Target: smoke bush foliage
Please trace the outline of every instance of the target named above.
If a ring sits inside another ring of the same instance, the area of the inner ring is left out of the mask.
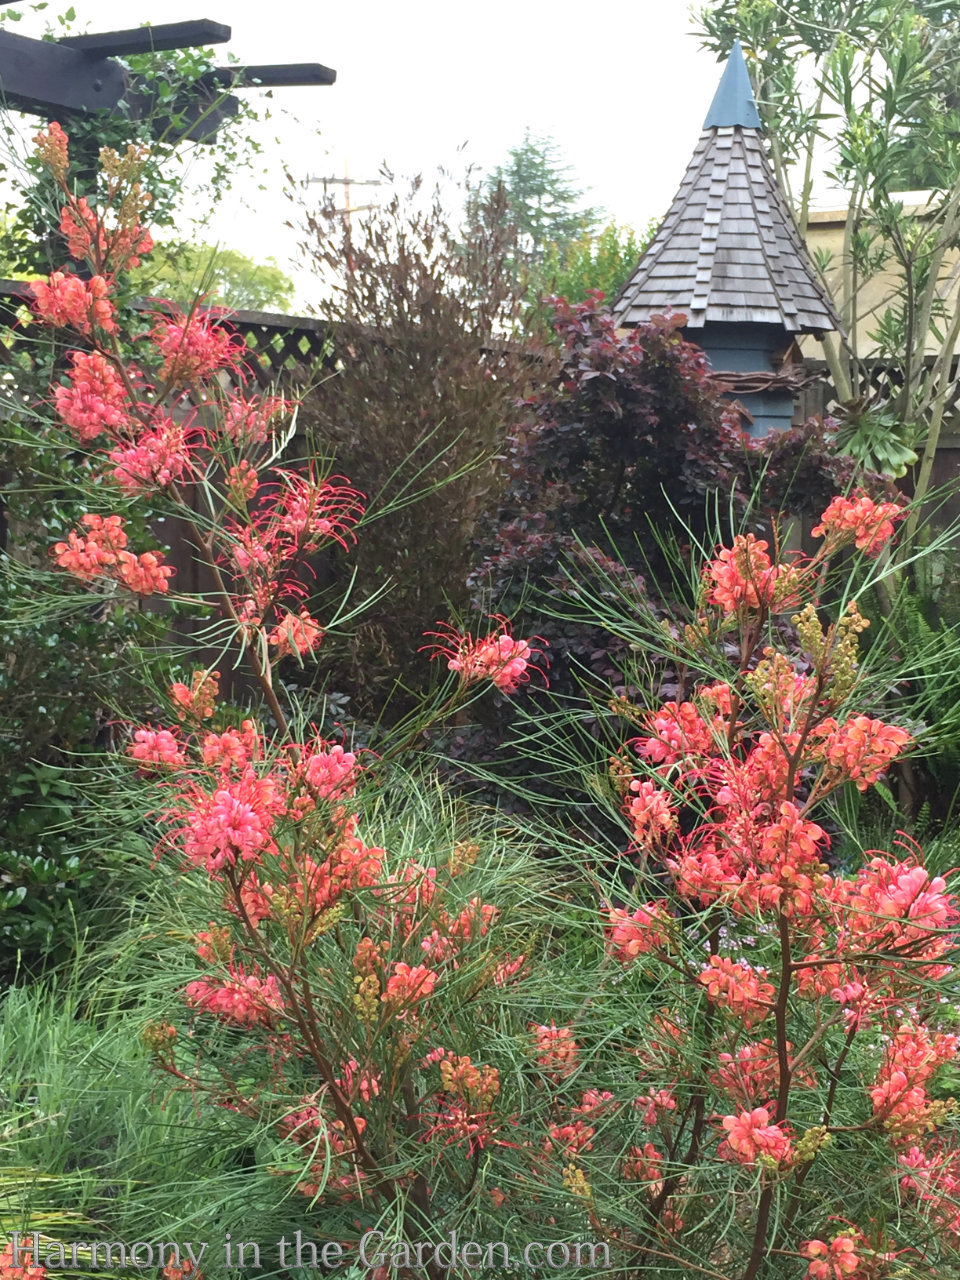
[[[677,696],[661,705],[617,704],[630,734],[606,769],[621,839],[596,847],[555,837],[566,860],[547,871],[518,839],[454,801],[402,753],[425,729],[491,684],[508,697],[530,676],[536,648],[500,618],[480,637],[442,627],[431,647],[451,673],[440,699],[376,758],[321,736],[279,686],[278,663],[311,655],[332,628],[304,608],[302,575],[318,552],[350,549],[364,506],[350,485],[282,462],[288,404],[213,389],[237,356],[230,330],[208,314],[162,316],[142,344],[136,369],[118,355],[110,284],[140,241],[136,199],[87,219],[70,192],[66,138],[53,127],[38,140],[70,211],[89,229],[90,280],[55,274],[34,287],[37,316],[74,343],[70,376],[53,391],[59,425],[91,454],[103,503],[53,548],[54,574],[74,583],[73,601],[117,592],[166,596],[175,584],[161,554],[138,550],[109,501],[119,492],[160,504],[189,523],[192,544],[212,576],[210,640],[248,664],[260,698],[246,717],[219,706],[217,673],[207,668],[168,689],[158,723],[134,726],[115,789],[136,796],[157,827],[157,852],[189,881],[178,929],[144,921],[140,963],[170,975],[170,1013],[144,1032],[159,1071],[196,1104],[257,1134],[256,1160],[275,1179],[278,1201],[299,1192],[311,1236],[352,1246],[371,1228],[384,1232],[390,1266],[438,1280],[443,1268],[415,1246],[450,1237],[505,1241],[517,1258],[528,1240],[602,1242],[621,1276],[888,1280],[946,1275],[960,1263],[960,1137],[948,1093],[960,1042],[955,1030],[957,898],[944,877],[928,875],[918,848],[871,851],[842,872],[830,866],[825,814],[844,790],[868,791],[911,742],[908,731],[863,713],[858,639],[864,627],[841,552],[870,562],[891,539],[901,508],[863,496],[835,498],[821,515],[816,556],[783,558],[749,530],[690,564],[696,608],[687,627],[666,628],[632,597],[628,622],[681,673]],[[793,616],[800,651],[783,651],[778,619]],[[188,405],[205,393],[211,408],[196,431]],[[842,605],[829,625],[818,610],[828,594]],[[185,412],[175,423],[164,413],[171,393]],[[134,156],[116,193],[138,181]]]
[[[475,610],[500,609],[550,643],[552,689],[579,699],[584,681],[617,682],[626,651],[624,642],[573,606],[582,587],[616,580],[638,601],[649,599],[654,607],[669,606],[675,595],[665,544],[678,539],[687,549],[705,538],[710,509],[730,509],[736,526],[745,521],[758,534],[778,512],[814,515],[850,485],[855,464],[835,451],[829,425],[819,420],[757,441],[742,433],[737,412],[721,396],[702,350],[682,337],[683,315],[664,316],[620,334],[600,294],[574,306],[555,298],[555,329],[560,348],[560,372],[530,397],[508,444],[508,485],[498,518],[481,541],[483,557],[469,576]],[[502,771],[511,772],[512,753],[500,750],[514,716],[502,701],[479,711],[480,724],[461,732],[450,748],[458,758],[474,761],[502,759]]]

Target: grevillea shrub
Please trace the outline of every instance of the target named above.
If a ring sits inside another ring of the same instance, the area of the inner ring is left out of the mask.
[[[609,848],[581,883],[568,875],[552,903],[535,869],[507,863],[490,838],[420,845],[411,818],[383,841],[382,804],[369,785],[378,767],[330,743],[268,744],[252,724],[214,734],[202,727],[211,702],[179,691],[185,728],[137,733],[131,755],[170,778],[162,852],[210,884],[210,920],[196,935],[197,974],[181,989],[185,1015],[147,1032],[160,1067],[208,1103],[275,1126],[278,1174],[309,1199],[314,1237],[355,1248],[365,1230],[383,1230],[397,1264],[417,1275],[416,1244],[461,1232],[483,1240],[597,1240],[623,1275],[934,1277],[960,1264],[960,1143],[942,1076],[957,1056],[954,973],[956,898],[910,846],[870,853],[844,873],[832,868],[822,814],[840,788],[868,789],[910,742],[906,731],[856,712],[858,638],[864,623],[854,605],[825,629],[814,605],[832,553],[852,544],[871,554],[889,537],[900,508],[862,499],[834,501],[818,527],[825,547],[811,562],[777,563],[751,534],[719,553],[704,571],[701,615],[680,643],[693,664],[720,639],[740,643],[739,673],[695,682],[687,701],[630,713],[638,731],[610,765],[630,833],[611,876]],[[508,692],[531,652],[499,629],[479,642],[441,637],[440,652],[465,686],[490,677]],[[805,655],[800,662],[769,645],[771,616],[794,609]]]
[[[825,813],[842,788],[868,789],[910,744],[909,734],[858,709],[858,637],[865,624],[853,603],[829,626],[816,608],[838,551],[873,557],[891,537],[901,509],[863,497],[832,500],[815,529],[822,548],[812,559],[783,560],[749,532],[705,563],[694,622],[661,642],[687,670],[684,700],[618,710],[636,729],[609,766],[628,836],[548,874],[488,824],[472,836],[470,815],[386,760],[322,737],[283,699],[275,664],[315,650],[327,628],[301,607],[299,576],[318,549],[348,546],[362,503],[351,487],[273,465],[282,404],[228,396],[194,428],[189,408],[236,357],[228,331],[209,315],[157,318],[136,371],[112,357],[109,275],[104,288],[69,303],[69,326],[91,344],[74,354],[70,379],[55,396],[60,419],[102,459],[104,503],[112,485],[163,495],[192,525],[193,543],[210,571],[224,646],[248,660],[262,705],[241,718],[220,710],[215,670],[172,685],[159,722],[132,728],[125,764],[160,832],[156,851],[194,885],[190,940],[150,921],[141,950],[183,944],[193,971],[171,991],[171,1016],[144,1034],[161,1072],[205,1109],[264,1134],[259,1156],[276,1175],[278,1201],[298,1191],[307,1242],[355,1251],[367,1231],[383,1233],[361,1261],[370,1273],[439,1276],[451,1264],[430,1247],[451,1237],[501,1245],[492,1267],[515,1272],[530,1242],[554,1243],[550,1264],[589,1240],[622,1276],[873,1280],[950,1275],[960,1266],[960,1137],[943,1081],[956,1057],[955,894],[911,846],[868,853],[856,867],[831,867]],[[88,592],[166,593],[172,580],[161,556],[130,546],[124,525],[105,507],[52,549],[57,568]],[[491,683],[509,697],[530,674],[537,646],[497,617],[479,638],[441,629],[429,647],[451,673],[445,711]],[[102,228],[129,253],[138,241],[134,223],[89,219],[94,267]],[[778,648],[776,619],[793,615],[803,654]],[[52,128],[40,143],[57,160],[65,143]],[[172,389],[181,393],[179,420],[165,411]],[[40,290],[38,308],[55,324],[54,303]]]

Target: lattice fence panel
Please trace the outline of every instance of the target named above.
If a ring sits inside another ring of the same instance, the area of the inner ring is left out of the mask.
[[[247,373],[261,389],[278,383],[289,385],[308,381],[319,364],[333,364],[332,325],[314,318],[244,311],[230,314],[223,319],[224,326],[243,337],[248,352],[243,362]],[[29,283],[0,280],[0,365],[11,365],[25,361],[31,363],[30,348],[42,332],[37,327],[22,320],[22,309],[30,300]],[[154,307],[143,304],[142,311],[151,313]],[[49,342],[49,330],[44,335]]]

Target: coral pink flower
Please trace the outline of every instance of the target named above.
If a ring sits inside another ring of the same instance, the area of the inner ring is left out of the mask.
[[[367,1103],[380,1094],[382,1077],[381,1073],[370,1069],[362,1070],[358,1061],[352,1055],[344,1064],[341,1075],[335,1082],[339,1089],[349,1098],[356,1094]]]
[[[227,472],[227,487],[232,498],[239,504],[249,503],[255,496],[259,487],[259,479],[256,471],[247,460],[243,459],[239,464],[230,467]]]
[[[723,1117],[722,1126],[726,1134],[725,1144],[722,1144],[722,1153],[744,1164],[755,1164],[758,1156],[765,1155],[780,1164],[789,1159],[791,1152],[791,1136],[779,1125],[770,1123],[771,1117],[767,1108],[759,1107],[749,1111],[744,1111]]]
[[[954,1060],[960,1050],[960,1037],[952,1033],[933,1032],[921,1024],[917,1025],[906,1023],[898,1027],[885,1054],[885,1065],[896,1067],[907,1073],[913,1083],[925,1083],[944,1064]]]
[[[345,751],[341,744],[327,744],[320,738],[305,749],[306,755],[303,763],[302,776],[307,786],[323,800],[339,799],[353,794],[360,771],[355,753]]]
[[[760,847],[756,855],[759,864],[764,867],[787,863],[799,866],[817,866],[821,860],[821,846],[828,838],[824,830],[813,822],[803,818],[797,805],[789,801],[780,804],[777,820],[761,828]]]
[[[327,540],[335,541],[348,551],[348,537],[355,542],[352,526],[364,514],[363,495],[342,481],[342,477],[332,477],[322,482],[288,472],[279,472],[282,482],[270,520],[275,532],[282,533],[293,543],[300,554],[312,554],[320,549]]]
[[[148,728],[142,728],[135,731],[133,743],[128,747],[128,754],[142,766],[151,765],[173,768],[184,765],[186,758],[173,732],[165,729],[156,731]]]
[[[189,466],[188,429],[169,418],[162,418],[154,428],[141,434],[133,444],[115,447],[108,456],[114,465],[113,477],[122,488],[131,493],[143,493],[167,487],[181,478]]]
[[[782,610],[796,606],[798,599],[799,574],[794,566],[771,565],[767,541],[759,540],[752,534],[735,536],[733,548],[723,548],[705,571],[705,578],[709,586],[707,601],[718,606],[728,615],[744,609],[751,610],[774,607]]]
[[[60,233],[67,239],[70,255],[75,261],[88,260],[93,262],[97,270],[116,273],[140,266],[140,255],[149,253],[154,246],[149,232],[137,225],[121,225],[108,231],[84,196],[61,208]]]
[[[261,883],[254,872],[250,872],[244,878],[239,890],[239,905],[232,895],[228,894],[224,904],[227,909],[243,919],[245,915],[247,921],[255,926],[272,915],[272,899],[275,891],[273,886],[267,882]]]
[[[624,808],[631,821],[635,842],[641,846],[657,842],[676,828],[676,815],[669,795],[649,779],[635,780],[630,783],[630,789],[637,794],[625,802]]]
[[[458,673],[464,686],[488,679],[502,692],[509,695],[515,693],[521,685],[529,681],[532,655],[543,652],[534,648],[530,641],[518,641],[511,635],[511,623],[502,615],[491,615],[491,621],[497,622],[497,629],[481,639],[475,639],[468,633],[461,633],[448,626],[444,632],[433,633],[442,643],[425,647],[434,649],[431,659],[446,657],[448,668]]]
[[[610,950],[622,964],[629,964],[639,955],[654,953],[666,949],[669,943],[670,931],[673,921],[665,902],[649,902],[630,913],[618,908],[610,909],[607,928]]]
[[[937,1143],[933,1143],[925,1150],[914,1144],[898,1156],[898,1167],[904,1171],[899,1184],[905,1192],[913,1193],[924,1205],[925,1213],[944,1230],[953,1244],[960,1236],[960,1214],[957,1210],[957,1203],[960,1196],[960,1162],[957,1151],[948,1146],[945,1150]]]
[[[265,442],[277,419],[291,411],[291,403],[280,397],[257,397],[248,400],[237,393],[229,398],[224,407],[221,423],[223,433],[237,445],[247,447]]]
[[[468,1157],[472,1157],[493,1145],[504,1145],[496,1138],[497,1128],[489,1113],[476,1111],[472,1104],[447,1097],[442,1102],[440,1111],[429,1116],[436,1122],[422,1135],[425,1142],[438,1137],[443,1138],[446,1146],[466,1144]]]
[[[709,1077],[712,1083],[746,1109],[757,1104],[765,1105],[778,1094],[780,1077],[778,1051],[772,1039],[766,1039],[740,1046],[735,1055],[721,1052],[718,1058],[720,1065]],[[816,1084],[816,1077],[800,1063],[791,1076],[792,1087],[804,1086],[811,1087]],[[786,1048],[790,1056],[793,1052],[793,1045],[788,1040]]]
[[[127,537],[123,529],[123,522],[120,516],[102,517],[91,512],[81,517],[81,524],[85,526],[88,534],[84,537],[71,530],[66,543],[60,542],[53,547],[53,553],[59,567],[84,580],[93,580],[117,564],[118,557],[127,543]]]
[[[636,746],[639,754],[656,763],[672,764],[687,757],[710,754],[715,745],[713,734],[695,705],[690,702],[678,703],[671,701],[666,703],[656,712],[648,713],[645,719],[648,732],[653,732],[651,737],[636,739]]]
[[[751,813],[760,805],[770,805],[781,798],[788,773],[788,764],[785,753],[796,749],[797,741],[796,735],[786,734],[782,744],[770,733],[765,732],[758,735],[755,746],[751,748],[744,760],[723,759],[712,762],[710,772],[717,804],[734,812]]]
[[[676,1110],[676,1101],[672,1093],[668,1090],[655,1090],[650,1088],[646,1094],[639,1097],[633,1103],[634,1109],[641,1113],[641,1119],[645,1125],[654,1125],[662,1114]]]
[[[138,557],[131,553],[121,552],[117,562],[117,578],[134,593],[145,596],[168,592],[169,580],[174,572],[174,568],[162,564],[162,557],[156,553],[143,553]]]
[[[91,208],[85,196],[61,208],[60,231],[67,240],[69,253],[74,260],[81,261],[93,256],[94,247],[104,243],[104,234],[96,214]]]
[[[270,1025],[276,1015],[284,1011],[284,1004],[276,979],[272,974],[262,979],[256,972],[247,974],[240,965],[231,965],[229,977],[222,982],[208,979],[200,979],[188,984],[185,994],[189,1005],[241,1026]]]
[[[683,896],[699,900],[702,905],[707,906],[721,898],[736,898],[742,882],[736,859],[731,848],[722,848],[708,838],[697,848],[686,847],[679,856],[666,858],[666,865],[674,877],[677,889]]]
[[[178,719],[182,721],[189,717],[198,721],[209,718],[213,715],[219,688],[220,672],[198,669],[193,672],[191,686],[187,686],[181,682],[175,682],[169,689],[170,696],[177,710]]]
[[[538,1064],[547,1070],[552,1077],[559,1079],[571,1074],[577,1064],[578,1047],[571,1027],[557,1027],[552,1021],[549,1025],[541,1025],[531,1024],[530,1028],[535,1038]]]
[[[778,821],[763,826],[751,836],[746,855],[749,864],[734,905],[738,910],[751,911],[761,908],[779,909],[785,916],[808,915],[813,911],[816,892],[825,885],[826,864],[821,862],[821,844],[828,842],[827,834],[816,824],[801,817],[799,808],[792,801],[780,804]]]
[[[563,1159],[569,1162],[582,1152],[589,1152],[593,1147],[592,1140],[596,1133],[595,1127],[586,1124],[582,1119],[572,1123],[550,1125],[549,1134],[543,1145],[545,1151],[549,1153],[555,1148]]]
[[[826,762],[844,777],[853,780],[860,791],[866,791],[912,740],[910,734],[902,729],[862,715],[852,717],[841,726],[832,718],[824,721],[816,730],[816,736],[823,739],[822,751]]]
[[[70,375],[70,387],[57,386],[53,389],[56,412],[68,428],[84,443],[89,443],[103,431],[113,434],[128,424],[127,405],[127,392],[121,377],[112,363],[100,353],[72,352],[70,356],[73,366]]]
[[[719,1069],[710,1076],[712,1083],[743,1106],[749,1107],[751,1103],[770,1100],[779,1090],[779,1064],[776,1046],[770,1038],[741,1046],[735,1056],[725,1052],[719,1054]]]
[[[225,926],[217,926],[214,922],[210,922],[210,929],[199,931],[196,936],[196,950],[198,958],[209,964],[214,964],[221,960],[229,961],[232,957],[233,949],[230,938],[230,930]]]
[[[167,591],[169,579],[173,572],[171,567],[162,565],[160,556],[155,553],[143,553],[138,557],[125,550],[127,539],[121,518],[117,516],[102,517],[87,513],[81,521],[88,531],[85,537],[71,531],[66,542],[56,543],[52,550],[57,565],[84,581],[90,581],[105,575],[112,577],[136,593],[143,595]]]
[[[296,615],[288,611],[280,622],[268,635],[268,643],[276,648],[276,656],[278,660],[296,653],[302,656],[318,647],[324,638],[325,632],[304,607]]]
[[[248,767],[238,780],[226,783],[210,795],[196,792],[189,797],[195,801],[193,808],[177,816],[182,818],[181,835],[184,851],[191,862],[203,866],[213,875],[240,862],[257,861],[265,850],[272,846],[271,832],[277,815],[283,808],[283,799],[274,778],[260,778]]]
[[[233,768],[243,768],[260,755],[260,736],[253,722],[249,719],[243,721],[240,730],[228,728],[221,734],[210,733],[205,736],[202,746],[202,756],[205,764],[209,766],[216,765],[225,770]]]
[[[623,1180],[652,1183],[651,1192],[655,1194],[662,1180],[662,1172],[664,1157],[651,1142],[646,1142],[642,1148],[637,1146],[631,1147],[622,1167]]]
[[[150,335],[163,359],[160,375],[163,380],[177,385],[208,380],[221,369],[234,366],[244,350],[241,338],[229,331],[211,314],[194,310],[188,317],[178,313],[160,318]]]
[[[868,497],[862,495],[856,498],[835,497],[821,517],[821,522],[812,529],[812,537],[826,536],[825,550],[829,553],[853,541],[857,549],[875,557],[892,537],[894,532],[894,522],[903,518],[906,513],[895,503],[876,503]]]
[[[493,981],[496,987],[503,987],[512,981],[516,980],[526,963],[526,957],[523,953],[514,958],[508,958],[499,962],[493,972]]]
[[[381,1001],[396,1008],[414,1004],[431,995],[439,979],[439,974],[423,965],[413,967],[403,962],[396,962],[393,966],[393,972],[387,983]]]
[[[46,1280],[49,1274],[46,1268],[41,1265],[33,1265],[34,1255],[31,1249],[27,1246],[26,1239],[21,1235],[21,1242],[18,1254],[18,1265],[14,1265],[13,1244],[8,1244],[0,1253],[0,1280]]]
[[[763,1019],[769,1011],[775,993],[772,985],[764,980],[764,971],[725,957],[712,955],[707,966],[701,972],[698,980],[706,987],[708,997],[712,1002],[723,1006],[749,1026]]]
[[[366,846],[356,833],[358,821],[357,815],[351,815],[337,836],[335,846],[323,862],[319,864],[308,856],[304,860],[301,874],[294,877],[290,885],[291,892],[301,903],[307,916],[315,916],[335,905],[344,894],[371,887],[382,879],[384,852],[383,848]]]
[[[171,1252],[166,1265],[162,1272],[162,1280],[205,1280],[203,1273],[199,1270],[189,1256],[180,1259],[179,1264],[175,1253]]]
[[[498,908],[491,904],[483,902],[475,895],[460,913],[448,923],[447,928],[450,936],[465,942],[486,936],[489,929],[499,914]]]
[[[102,276],[95,275],[88,281],[64,272],[53,272],[46,281],[38,279],[32,283],[33,308],[40,321],[53,327],[71,328],[87,336],[97,327],[109,333],[116,332],[113,307],[109,300],[109,284]]]
[[[925,1089],[920,1085],[911,1085],[909,1077],[903,1070],[896,1069],[886,1072],[885,1077],[869,1089],[875,1115],[883,1121],[884,1126],[899,1138],[916,1138],[927,1132],[932,1132],[944,1117],[943,1110],[931,1102]]]
[[[574,1113],[589,1116],[597,1117],[605,1114],[616,1107],[616,1097],[611,1091],[599,1091],[591,1089],[583,1092],[580,1104],[572,1109]]]
[[[281,562],[285,553],[268,534],[266,538],[260,529],[250,525],[242,527],[232,527],[230,531],[235,537],[229,554],[233,564],[240,573],[255,579],[260,575],[258,571],[263,571],[262,577],[271,578]]]
[[[937,935],[957,920],[956,898],[948,892],[944,877],[931,877],[924,867],[916,865],[911,859],[894,864],[881,857],[874,857],[859,872],[849,899],[849,926],[859,945],[863,947],[912,943],[911,954],[920,958],[915,945],[925,940],[946,947],[949,939]]]
[[[916,1138],[936,1127],[944,1118],[943,1103],[930,1101],[924,1085],[944,1063],[954,1060],[958,1050],[958,1037],[952,1034],[932,1033],[922,1026],[903,1024],[896,1032],[884,1055],[875,1084],[869,1090],[875,1114],[898,1139]]]
[[[860,1264],[860,1259],[856,1253],[857,1241],[847,1235],[838,1235],[829,1244],[819,1239],[808,1241],[801,1245],[800,1251],[804,1257],[811,1259],[806,1274],[809,1280],[842,1280],[856,1272]]]

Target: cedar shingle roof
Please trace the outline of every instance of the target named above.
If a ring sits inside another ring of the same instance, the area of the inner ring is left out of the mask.
[[[619,326],[633,326],[670,307],[688,315],[688,328],[698,328],[709,322],[778,324],[791,333],[837,331],[841,324],[808,256],[791,213],[764,152],[760,129],[740,122],[757,117],[740,48],[735,46],[711,110],[704,130],[678,192],[656,236],[612,307]]]

